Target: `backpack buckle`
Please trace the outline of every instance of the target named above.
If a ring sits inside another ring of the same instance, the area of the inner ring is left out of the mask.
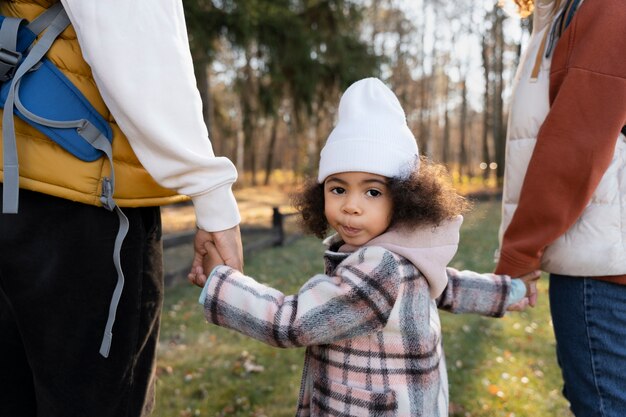
[[[0,46],[0,82],[4,82],[12,78],[14,75],[17,67],[22,58],[22,53],[15,51],[10,50]]]

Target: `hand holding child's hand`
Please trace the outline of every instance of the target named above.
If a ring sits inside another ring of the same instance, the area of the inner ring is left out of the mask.
[[[188,280],[199,287],[203,287],[208,277],[207,276],[216,265],[228,265],[236,269],[241,270],[243,265],[242,248],[239,227],[235,227],[221,232],[207,232],[199,229],[194,240],[194,257],[191,270],[188,275]]]
[[[537,297],[537,283],[542,271],[536,270],[529,273],[523,275],[518,278],[523,281],[526,287],[526,294],[524,298],[518,302],[509,306],[507,309],[509,311],[521,311],[525,310],[528,306],[533,307],[536,305]]]
[[[203,246],[205,253],[202,257],[201,262],[202,267],[198,267],[192,270],[188,276],[190,282],[200,287],[204,287],[205,284],[208,278],[207,274],[210,274],[214,267],[225,264],[214,243],[206,241]]]

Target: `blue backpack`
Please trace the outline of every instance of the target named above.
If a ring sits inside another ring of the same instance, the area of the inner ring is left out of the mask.
[[[60,1],[29,23],[25,19],[0,16],[0,107],[4,108],[2,124],[3,146],[3,213],[17,213],[19,193],[19,171],[13,115],[19,117],[54,141],[64,149],[83,161],[94,161],[104,156],[108,158],[111,168],[110,178],[103,178],[101,201],[105,208],[118,214],[120,225],[114,247],[113,261],[117,272],[117,282],[109,309],[109,314],[100,350],[101,356],[108,357],[111,343],[113,325],[124,282],[120,261],[121,246],[128,229],[128,220],[113,199],[114,183],[112,152],[112,131],[108,123],[95,109],[72,83],[45,55],[57,37],[69,26],[70,21],[62,5]]]

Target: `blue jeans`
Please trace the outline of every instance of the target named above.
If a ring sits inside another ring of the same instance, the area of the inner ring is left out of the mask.
[[[551,274],[549,293],[552,318],[557,345],[557,355],[564,382],[563,394],[568,399],[572,411],[576,417],[626,417],[626,286],[619,285],[589,278],[573,277]]]

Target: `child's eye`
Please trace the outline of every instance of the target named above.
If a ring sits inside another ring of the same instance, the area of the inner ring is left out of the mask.
[[[377,197],[383,194],[378,190],[374,189],[371,189],[366,192],[366,194],[367,196],[372,197]]]
[[[329,191],[334,194],[341,194],[345,193],[345,189],[341,187],[334,187]]]

